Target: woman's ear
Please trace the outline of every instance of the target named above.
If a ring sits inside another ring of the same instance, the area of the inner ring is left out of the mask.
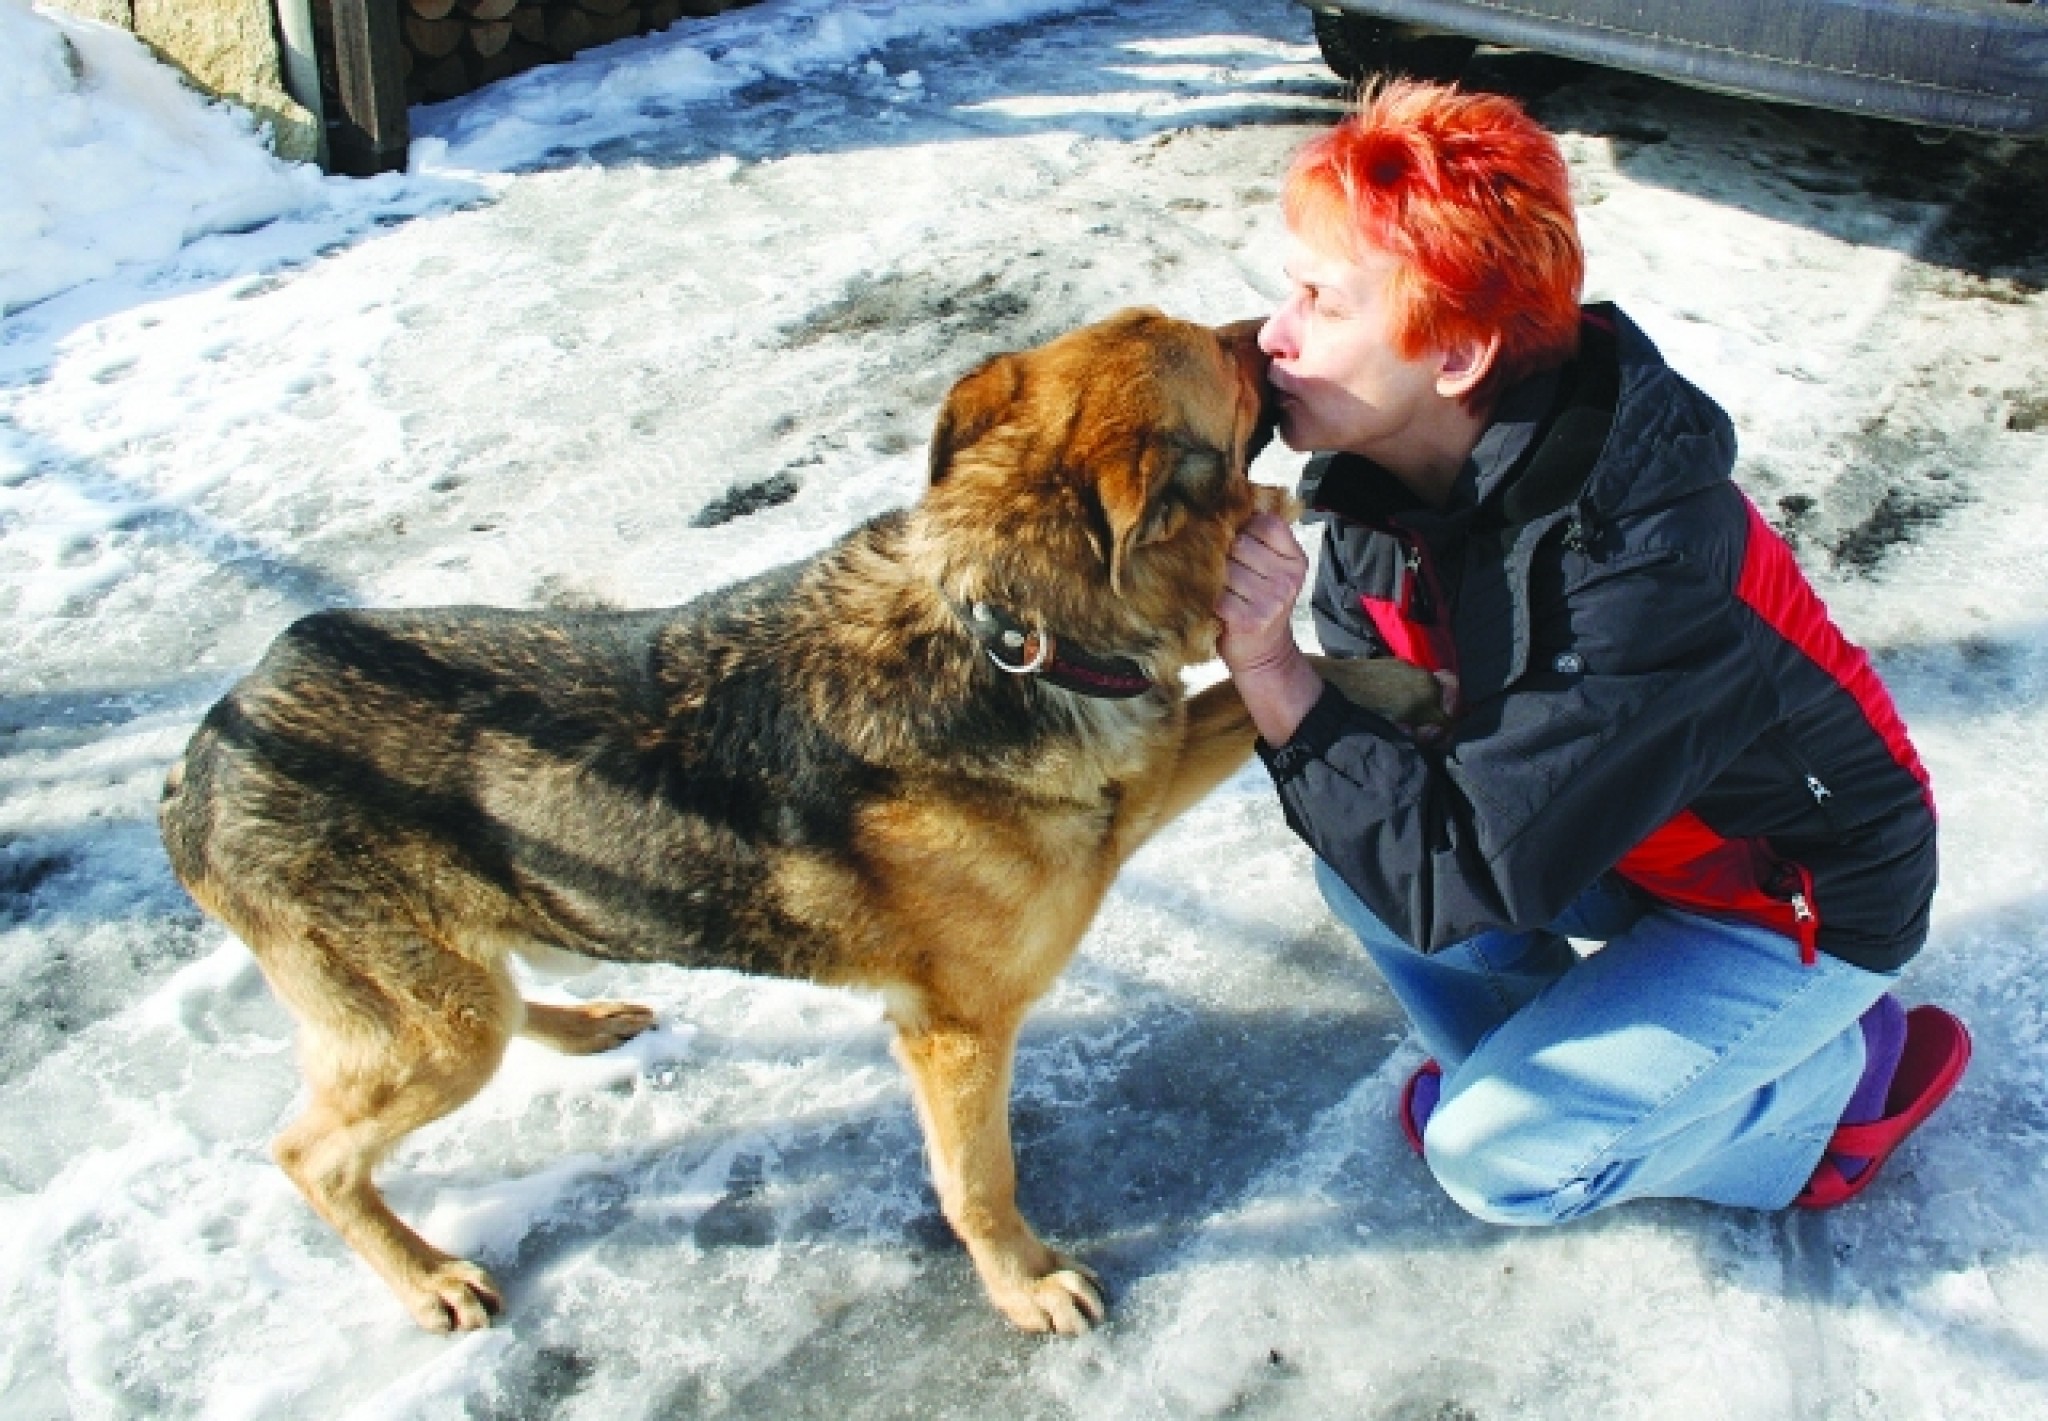
[[[1500,332],[1490,332],[1484,341],[1467,339],[1441,351],[1436,382],[1437,393],[1448,399],[1461,400],[1481,385],[1492,371],[1499,356],[1502,342]]]

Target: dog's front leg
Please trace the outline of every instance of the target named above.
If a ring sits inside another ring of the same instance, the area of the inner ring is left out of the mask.
[[[1226,679],[1190,697],[1180,754],[1147,831],[1163,826],[1214,789],[1249,758],[1258,732],[1234,684]],[[1320,676],[1352,702],[1406,726],[1446,724],[1446,687],[1437,676],[1396,659],[1340,660],[1314,654],[1309,658]]]
[[[1186,724],[1178,757],[1155,818],[1155,826],[1163,826],[1209,793],[1249,759],[1258,733],[1235,685],[1227,679],[1207,688],[1188,701]]]
[[[994,1025],[927,1024],[915,1030],[899,1029],[896,1050],[910,1076],[944,1215],[968,1249],[991,1301],[1014,1325],[1027,1331],[1081,1335],[1105,1317],[1105,1306],[1093,1271],[1043,1245],[1016,1208],[1014,1159],[1009,1126],[1011,1067],[1019,1019],[1011,1018]]]

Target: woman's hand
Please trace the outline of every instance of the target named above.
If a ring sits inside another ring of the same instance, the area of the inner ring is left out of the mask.
[[[1222,629],[1217,652],[1235,677],[1276,666],[1300,654],[1294,643],[1291,626],[1292,611],[1306,577],[1307,560],[1291,529],[1275,515],[1257,513],[1242,527],[1230,551],[1223,590],[1216,609]]]
[[[1291,614],[1307,575],[1307,559],[1289,526],[1278,517],[1261,513],[1247,521],[1232,546],[1216,611],[1221,627],[1217,648],[1262,736],[1270,745],[1285,744],[1323,692],[1323,682],[1292,638]]]

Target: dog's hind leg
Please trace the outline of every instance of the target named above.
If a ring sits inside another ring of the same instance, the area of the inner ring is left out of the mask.
[[[317,1212],[382,1276],[421,1327],[437,1331],[482,1329],[502,1306],[501,1291],[482,1268],[430,1246],[394,1215],[375,1187],[372,1171],[403,1137],[469,1101],[495,1073],[518,1015],[519,999],[503,967],[485,967],[423,942],[383,943],[379,962],[367,962],[361,950],[344,957],[329,950],[270,952],[264,963],[300,1021],[300,1057],[311,1095],[309,1106],[275,1141],[274,1156]],[[417,976],[376,972],[405,958],[432,966]],[[299,969],[280,975],[280,957]]]
[[[1014,1157],[1009,1125],[1011,1067],[1019,1021],[1015,1018],[979,1026],[933,1023],[899,1031],[895,1051],[911,1077],[942,1211],[969,1251],[991,1301],[1015,1326],[1027,1331],[1081,1335],[1104,1318],[1105,1308],[1094,1272],[1049,1248],[1037,1237],[1016,1207]]]
[[[595,1054],[615,1048],[656,1025],[654,1010],[637,1004],[617,1001],[602,1001],[575,1006],[526,1003],[521,1034],[566,1054]]]

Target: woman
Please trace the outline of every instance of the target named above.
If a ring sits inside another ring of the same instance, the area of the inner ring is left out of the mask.
[[[1508,99],[1396,82],[1296,155],[1285,189],[1290,295],[1261,331],[1285,442],[1315,451],[1303,491],[1326,525],[1313,610],[1326,652],[1399,656],[1439,672],[1457,699],[1451,731],[1425,741],[1343,700],[1312,672],[1288,626],[1308,562],[1286,523],[1260,517],[1238,538],[1222,603],[1220,652],[1251,711],[1290,825],[1315,850],[1323,893],[1381,969],[1431,1057],[1403,1092],[1401,1124],[1450,1196],[1476,1216],[1504,1223],[1553,1223],[1636,1197],[1685,1197],[1758,1208],[1844,1203],[1955,1086],[1970,1051],[1962,1024],[1934,1006],[1907,1013],[1889,989],[1925,939],[1936,876],[1935,817],[1928,779],[1868,659],[1842,638],[1777,536],[1731,480],[1735,441],[1727,417],[1613,307],[1579,307],[1583,260],[1558,144]],[[1568,938],[1603,944],[1582,957]]]

